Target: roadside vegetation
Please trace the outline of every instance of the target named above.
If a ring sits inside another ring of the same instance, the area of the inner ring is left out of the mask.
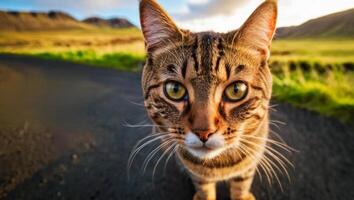
[[[0,32],[0,53],[5,53],[25,55],[29,55],[47,59],[55,59],[91,65],[97,67],[111,68],[128,71],[137,71],[141,69],[141,65],[144,61],[145,57],[143,40],[140,31],[134,28],[127,29],[102,29],[80,30],[52,31],[40,31],[22,32],[8,31]]]
[[[354,39],[337,38],[327,39],[320,39],[280,40],[275,40],[272,47],[272,57],[270,61],[270,65],[274,75],[274,96],[276,100],[290,103],[296,106],[321,113],[327,116],[334,117],[347,122],[354,122]],[[0,32],[0,53],[7,53],[36,56],[47,59],[63,60],[72,62],[88,64],[97,67],[111,68],[128,71],[139,71],[145,58],[143,40],[140,32],[135,29],[122,29],[118,30],[106,29],[100,30],[94,29],[92,30],[50,31],[24,32]]]
[[[334,117],[346,122],[354,122],[354,39],[319,39],[303,39],[301,40],[276,40],[273,45],[272,50],[272,57],[270,63],[271,68],[274,75],[274,96],[277,100],[290,103],[296,106],[321,113],[327,116]]]

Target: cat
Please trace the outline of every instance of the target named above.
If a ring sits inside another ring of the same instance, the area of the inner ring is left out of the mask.
[[[140,0],[140,20],[146,48],[147,57],[142,76],[142,87],[144,95],[144,104],[149,116],[157,127],[161,141],[161,146],[167,150],[175,152],[177,161],[182,165],[193,181],[196,191],[193,200],[211,200],[216,199],[216,183],[220,181],[228,181],[230,188],[230,199],[235,200],[251,200],[256,199],[250,190],[258,166],[266,170],[270,165],[261,165],[267,148],[269,127],[269,104],[272,92],[272,77],[268,64],[271,42],[275,33],[277,17],[277,0],[267,0],[260,5],[239,29],[227,33],[205,32],[196,33],[178,28],[171,18],[155,0]]]

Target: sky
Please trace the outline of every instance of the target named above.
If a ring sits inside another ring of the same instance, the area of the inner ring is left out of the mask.
[[[176,22],[179,27],[196,31],[202,31],[211,30],[224,32],[236,29],[243,23],[252,12],[263,0],[156,0],[163,6]],[[66,12],[79,19],[83,19],[92,16],[97,16],[106,18],[117,17],[123,17],[128,19],[139,26],[138,0],[0,0],[0,10],[40,11],[58,10]],[[298,25],[308,20],[332,13],[349,9],[354,7],[354,0],[278,0],[279,4],[279,10],[278,27]]]

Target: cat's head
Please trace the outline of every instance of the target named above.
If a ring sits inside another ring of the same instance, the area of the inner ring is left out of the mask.
[[[239,141],[243,136],[255,132],[261,125],[266,123],[268,114],[268,108],[272,87],[272,77],[267,63],[270,55],[270,46],[275,30],[277,14],[277,8],[276,1],[266,1],[258,7],[240,29],[227,33],[204,32],[200,33],[194,33],[178,28],[166,12],[153,0],[141,0],[140,5],[141,24],[145,40],[147,55],[147,61],[143,71],[142,85],[145,99],[145,105],[149,115],[162,134],[168,134],[165,139],[173,144],[177,144],[188,151],[192,155],[201,159],[209,159],[217,156],[229,148],[236,147]]]

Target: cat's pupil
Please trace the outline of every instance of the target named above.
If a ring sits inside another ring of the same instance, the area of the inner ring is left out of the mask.
[[[237,84],[234,84],[234,92],[235,94],[238,93],[239,89]]]
[[[173,91],[174,93],[178,93],[179,89],[179,85],[175,83],[173,87]]]

